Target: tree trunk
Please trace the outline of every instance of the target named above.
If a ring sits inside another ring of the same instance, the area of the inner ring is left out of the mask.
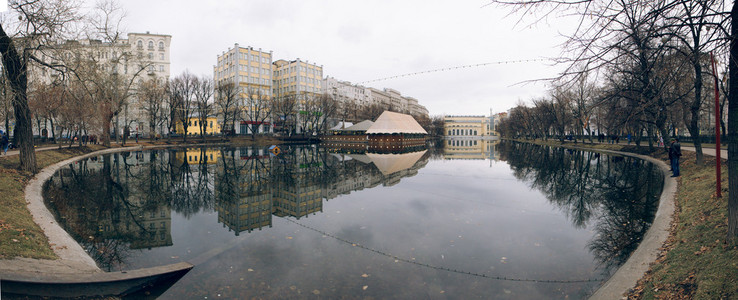
[[[20,169],[26,171],[34,173],[37,172],[37,165],[33,139],[31,115],[27,99],[27,66],[24,59],[18,53],[12,40],[6,33],[0,24],[0,51],[2,58],[3,68],[13,91],[13,105],[16,124],[14,132],[14,137],[20,150]]]
[[[693,65],[695,73],[695,80],[694,84],[695,90],[695,98],[690,107],[691,118],[689,126],[690,135],[692,136],[696,154],[696,165],[702,165],[703,161],[703,156],[700,136],[699,127],[699,116],[702,97],[702,77],[699,53],[693,59]]]
[[[54,127],[54,123],[53,118],[49,118],[50,125],[51,127],[51,131],[52,143],[56,144],[57,143],[56,140],[57,140]]]
[[[729,186],[728,201],[728,233],[727,240],[731,243],[735,244],[738,237],[738,80],[734,80],[738,77],[738,40],[735,38],[738,37],[738,1],[734,1],[730,16],[731,20],[731,29],[730,48],[729,73],[728,118],[728,168]]]
[[[102,137],[103,146],[106,147],[110,147],[111,145],[110,134],[111,136],[111,123],[113,118],[113,114],[106,114],[104,117],[103,124],[104,122]]]

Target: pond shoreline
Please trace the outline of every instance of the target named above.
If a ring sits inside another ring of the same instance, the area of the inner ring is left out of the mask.
[[[676,191],[676,180],[667,176],[665,170],[669,169],[663,161],[647,156],[627,152],[615,151],[583,147],[578,146],[574,148],[636,157],[656,163],[665,175],[664,186],[655,220],[642,242],[625,265],[621,266],[615,274],[593,295],[591,299],[611,299],[620,297],[635,285],[636,281],[641,278],[648,268],[650,263],[655,260],[659,248],[668,235],[669,224],[673,215],[674,207],[673,195]],[[61,250],[57,254],[60,259],[55,261],[59,266],[52,264],[36,264],[40,266],[38,272],[49,272],[49,268],[62,272],[100,272],[92,261],[93,268],[85,257],[91,259],[78,243],[71,238],[68,233],[59,227],[64,234],[55,233],[49,234],[44,227],[44,230],[50,238],[50,243],[55,246],[54,251]],[[144,149],[169,148],[200,146],[214,144],[153,144],[144,146],[106,149],[70,158],[45,169],[38,174],[48,171],[52,174],[59,168],[77,160],[101,154]],[[34,259],[16,259],[9,262],[16,261],[26,264],[34,264]],[[57,240],[56,237],[65,234],[72,241]],[[33,179],[41,183],[33,183],[42,187],[47,178]],[[40,187],[37,194],[44,209],[48,211],[43,204]],[[26,198],[28,196],[31,183],[26,188]],[[230,145],[233,143],[217,143],[217,145]],[[43,219],[38,224],[45,223]],[[649,247],[644,246],[648,241]],[[671,193],[667,192],[667,186]],[[50,222],[53,226],[56,222]]]

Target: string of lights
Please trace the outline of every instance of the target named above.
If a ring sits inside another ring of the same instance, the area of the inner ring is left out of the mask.
[[[564,280],[533,279],[527,278],[517,278],[501,276],[496,276],[459,270],[444,267],[436,266],[420,262],[414,259],[407,259],[385,252],[368,247],[342,238],[326,232],[300,223],[285,217],[284,219],[299,226],[350,245],[356,247],[393,259],[397,262],[403,262],[412,264],[427,268],[466,275],[496,280],[523,282],[550,283],[565,283],[567,284],[576,283],[600,282],[604,279],[586,279]]]
[[[391,76],[387,77],[370,80],[356,83],[361,85],[364,84],[394,79],[415,76],[433,73],[450,71],[469,68],[475,68],[493,65],[515,64],[520,63],[525,63],[542,61],[546,61],[549,59],[525,59],[521,60],[500,61],[484,63],[465,65],[443,68],[422,71]]]

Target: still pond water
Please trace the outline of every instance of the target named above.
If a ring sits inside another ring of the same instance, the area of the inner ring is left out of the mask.
[[[506,299],[586,299],[636,248],[654,217],[663,178],[654,165],[637,159],[523,144],[465,140],[440,142],[425,149],[408,149],[399,154],[373,153],[331,149],[319,146],[284,146],[278,156],[263,148],[198,148],[155,150],[105,155],[79,161],[61,170],[47,183],[45,198],[60,222],[106,271],[125,270],[188,261],[197,267],[158,297],[165,299],[293,298]]]

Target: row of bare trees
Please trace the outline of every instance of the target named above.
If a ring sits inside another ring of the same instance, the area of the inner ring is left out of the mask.
[[[598,94],[591,103],[594,111],[598,111],[602,122],[611,122],[616,127],[612,133],[633,132],[638,136],[643,132],[652,137],[657,134],[666,137],[677,132],[671,128],[685,127],[694,141],[698,165],[703,163],[700,126],[706,117],[705,108],[711,82],[727,83],[728,87],[719,87],[728,101],[729,110],[728,117],[729,179],[731,188],[738,188],[738,120],[738,104],[738,81],[730,79],[717,80],[710,73],[710,56],[714,53],[727,68],[731,77],[738,73],[738,46],[736,42],[738,5],[734,0],[732,8],[725,7],[727,2],[716,0],[693,1],[679,0],[636,1],[632,0],[599,1],[595,0],[574,1],[541,0],[492,0],[497,4],[508,6],[525,15],[532,13],[542,16],[539,20],[564,14],[577,17],[579,22],[570,32],[559,62],[567,64],[568,68],[562,73],[556,86],[567,90],[579,78],[595,75],[592,81],[597,87]],[[736,242],[738,235],[738,193],[730,193],[728,209],[728,240]],[[541,104],[529,109],[520,105],[510,116],[529,116],[528,120],[554,118],[550,108],[546,114]],[[505,125],[507,134],[520,135],[538,124],[513,124],[512,120]],[[548,99],[555,110],[567,105],[554,100],[553,91]],[[712,116],[722,121],[726,101],[720,102],[719,116]],[[562,133],[561,127],[543,133]]]

